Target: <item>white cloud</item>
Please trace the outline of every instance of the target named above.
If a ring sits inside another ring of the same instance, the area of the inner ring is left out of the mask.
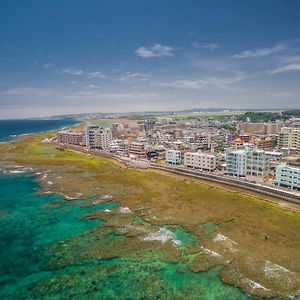
[[[86,87],[89,89],[99,89],[102,87],[92,84],[91,84]]]
[[[285,66],[276,68],[277,69],[270,70],[269,73],[274,74],[285,72],[294,71],[300,71],[300,63],[296,63],[292,64],[289,64]]]
[[[173,57],[173,48],[169,46],[159,45],[161,44],[155,44],[154,46],[146,48],[147,47],[142,47],[138,48],[135,52],[136,52],[138,56],[145,58],[160,57],[165,56],[169,57]]]
[[[204,43],[192,42],[191,45],[193,48],[197,48],[197,49],[202,48],[211,49],[209,50],[214,50],[218,48],[219,46],[218,44],[214,43]]]
[[[95,78],[100,78],[105,79],[108,77],[101,72],[102,71],[85,72],[82,70],[74,69],[66,68],[68,69],[63,69],[61,72],[63,73],[72,75],[77,76],[85,76],[90,79]]]
[[[55,93],[51,90],[42,88],[26,87],[13,87],[15,88],[11,88],[1,93],[1,94],[6,96],[25,97],[41,97],[50,96],[54,94]]]
[[[158,84],[162,86],[166,86],[180,88],[192,89],[199,90],[203,90],[207,88],[214,88],[224,90],[228,90],[232,89],[232,85],[246,78],[242,75],[237,75],[239,76],[228,78],[207,77],[203,79],[189,79],[177,80],[170,82],[159,82]]]
[[[89,90],[87,91],[80,91],[72,95],[68,95],[64,97],[67,99],[78,99],[109,100],[135,100],[150,99],[154,97],[159,97],[158,94],[154,93],[142,92],[135,91],[131,92],[101,92]]]
[[[86,73],[89,79],[90,78],[99,78],[106,79],[107,77],[107,76],[103,74],[103,73],[99,71],[94,71],[96,72],[92,72]]]
[[[42,66],[46,69],[48,69],[54,67],[54,64],[50,63],[47,63]]]
[[[203,47],[206,48],[213,50],[218,48],[220,46],[218,44],[212,43],[207,43],[209,44],[204,44]]]
[[[131,79],[139,79],[143,81],[147,80],[147,79],[152,76],[151,75],[147,73],[137,73],[127,72],[122,75],[121,76],[119,79],[121,81],[127,81]]]
[[[276,91],[274,92],[266,92],[266,95],[274,97],[284,98],[289,97],[293,95],[293,93],[289,91],[280,91],[276,92]]]
[[[289,55],[291,56],[286,56],[280,57],[280,61],[284,63],[300,63],[300,56],[298,55]]]
[[[280,52],[286,49],[287,48],[285,44],[284,43],[280,43],[271,48],[264,48],[253,50],[248,50],[244,51],[239,54],[236,54],[232,56],[232,58],[237,59],[248,58],[261,57],[268,56],[272,54]]]
[[[63,68],[62,73],[73,75],[79,76],[84,74],[82,70],[70,69],[64,69]]]

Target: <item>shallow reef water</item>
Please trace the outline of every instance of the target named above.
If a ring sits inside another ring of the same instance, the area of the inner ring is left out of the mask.
[[[210,267],[209,252],[201,246],[201,240],[181,225],[162,225],[152,224],[125,207],[118,207],[117,200],[90,205],[91,199],[85,199],[66,201],[62,195],[50,194],[39,194],[40,185],[31,174],[1,174],[0,179],[0,189],[1,193],[0,208],[0,299],[207,299],[211,300],[228,299],[255,299],[237,288],[221,283],[221,265]],[[218,230],[218,225],[213,222],[199,225],[205,236],[213,234]],[[207,270],[197,271],[197,260],[207,265]],[[85,200],[89,204],[84,206]]]

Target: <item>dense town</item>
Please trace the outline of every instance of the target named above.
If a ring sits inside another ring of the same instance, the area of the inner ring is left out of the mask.
[[[300,188],[300,118],[292,116],[284,119],[269,120],[265,122],[256,122],[247,117],[245,121],[241,121],[234,116],[194,119],[177,118],[170,116],[162,116],[141,120],[126,120],[116,123],[109,123],[97,124],[87,123],[84,130],[78,131],[71,129],[58,131],[56,141],[62,146],[72,146],[81,147],[88,151],[96,151],[108,153],[116,157],[123,158],[138,163],[154,162],[158,164],[175,166],[184,169],[192,169],[200,173],[214,174],[226,177],[231,177],[246,182],[269,186],[284,190],[292,190],[296,194]]]

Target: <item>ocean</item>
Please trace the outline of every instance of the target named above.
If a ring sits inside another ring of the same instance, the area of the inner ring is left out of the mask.
[[[67,126],[73,125],[79,122],[75,120],[65,119],[48,119],[50,120],[44,119],[17,119],[15,120],[0,120],[0,142],[10,140],[15,138],[19,135],[33,133],[40,132],[57,129]]]

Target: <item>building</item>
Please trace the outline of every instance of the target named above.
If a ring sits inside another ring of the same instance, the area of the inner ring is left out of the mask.
[[[278,121],[275,122],[262,123],[258,123],[244,122],[238,124],[237,128],[240,133],[256,133],[268,135],[272,134],[276,134],[281,130],[282,122]]]
[[[186,152],[184,155],[184,166],[201,170],[211,172],[215,170],[217,166],[216,160],[216,156],[212,154],[208,154],[196,152]]]
[[[89,148],[99,148],[103,149],[108,147],[112,139],[112,133],[110,129],[108,128],[102,128],[97,125],[92,125],[90,124],[86,126],[86,134],[85,132],[86,140],[86,146]]]
[[[182,158],[181,151],[168,149],[166,152],[166,162],[170,164],[181,164],[182,162]]]
[[[155,127],[156,122],[153,120],[145,120],[143,125],[144,129],[144,130],[146,133],[150,133]]]
[[[277,161],[281,159],[283,155],[283,152],[271,151],[265,151],[265,154],[269,157],[269,161]]]
[[[266,123],[265,131],[266,129],[266,135],[278,134],[278,132],[280,132],[282,126],[282,122],[281,121],[278,121],[274,122],[270,122]]]
[[[112,133],[110,129],[108,128],[100,128],[96,131],[95,140],[96,148],[99,148],[104,149],[108,147],[110,142],[112,141]]]
[[[265,152],[264,150],[252,149],[246,151],[246,173],[247,179],[251,180],[252,179],[263,181],[269,174],[269,157]]]
[[[244,150],[227,150],[226,153],[226,171],[228,175],[236,176],[238,177],[242,177],[246,176],[246,151]]]
[[[139,142],[130,142],[128,146],[128,153],[130,157],[138,159],[146,159],[147,157],[147,153],[144,144]]]
[[[86,146],[89,148],[96,148],[95,141],[95,133],[99,128],[99,126],[90,124],[89,123],[86,127],[85,133],[86,141]]]
[[[194,141],[197,145],[198,143],[199,148],[203,149],[204,150],[210,149],[211,145],[211,139],[210,135],[204,134],[199,134],[201,135],[197,135],[194,137]]]
[[[290,166],[285,163],[282,163],[276,167],[275,179],[275,183],[279,186],[290,187],[288,188],[295,189],[300,189],[300,168]]]
[[[300,150],[300,128],[296,128],[286,127],[284,129],[283,127],[280,133],[279,132],[278,141],[278,149],[282,149],[285,148],[290,149],[288,148],[295,149],[299,152]]]
[[[60,143],[70,144],[74,145],[78,145],[82,144],[84,136],[84,133],[68,131],[59,131],[57,134],[57,141]]]
[[[113,123],[112,126],[112,133],[114,137],[117,137],[118,135],[123,133],[125,129],[125,126],[121,123]]]
[[[234,150],[227,150],[226,155],[226,168],[227,174],[234,176],[241,177],[246,177],[250,180],[252,179],[257,181],[263,181],[269,174],[269,157],[264,150],[254,149],[246,147],[246,149]]]
[[[273,148],[273,140],[270,138],[258,138],[254,140],[254,144],[256,147],[256,148],[264,150],[269,150]]]
[[[234,140],[230,143],[231,148],[238,149],[244,148],[244,141],[239,138],[238,138]]]

